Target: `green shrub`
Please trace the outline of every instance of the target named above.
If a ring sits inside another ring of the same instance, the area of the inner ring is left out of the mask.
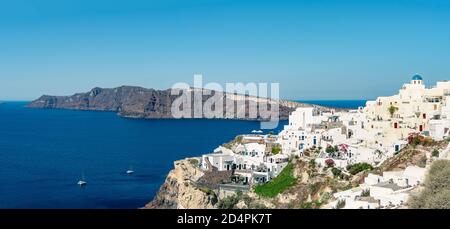
[[[295,184],[296,180],[293,174],[294,169],[294,165],[290,162],[277,177],[273,179],[268,183],[256,186],[254,190],[256,194],[257,194],[263,197],[267,197],[271,198],[276,196]]]
[[[241,191],[237,191],[236,194],[226,197],[220,200],[219,199],[218,205],[218,209],[234,209],[237,203],[239,203],[239,202],[242,197],[243,196]]]
[[[208,195],[216,195],[214,191],[212,189],[205,187],[201,187],[198,189]]]
[[[345,200],[339,200],[336,206],[336,209],[340,209],[344,208],[346,204]]]
[[[334,167],[334,168],[331,169],[331,171],[335,177],[337,177],[341,175],[342,173],[343,172],[339,169]]]
[[[308,187],[310,194],[313,195],[319,191],[321,185],[319,184],[321,183],[312,183],[314,184],[310,184]]]
[[[419,137],[417,137],[413,139],[413,143],[412,143],[414,147],[415,147],[420,144],[421,144],[421,141]]]
[[[351,165],[350,165],[346,168],[349,173],[353,175],[355,175],[363,171],[369,171],[373,169],[373,168],[370,164],[364,163],[359,163]]]
[[[343,189],[343,191],[345,191],[349,190],[353,188],[353,185],[350,183],[346,185]]]
[[[432,156],[435,157],[439,157],[439,150],[435,149],[432,151]]]
[[[199,165],[199,161],[197,159],[191,158],[193,159],[189,159],[189,163],[194,166],[195,166]]]
[[[365,189],[367,190],[363,190],[361,196],[364,197],[369,197],[370,195],[370,189]]]
[[[317,163],[316,163],[315,159],[311,159],[309,162],[309,167],[311,168],[315,168]]]
[[[232,195],[232,196],[227,197],[220,200],[219,199],[218,205],[218,209],[234,209],[236,205],[239,201],[239,200],[236,195]]]
[[[301,203],[300,208],[301,209],[313,209],[312,203],[310,202],[304,202],[306,203]]]
[[[391,105],[388,109],[388,111],[391,117],[392,118],[394,114],[397,110],[397,108]]]
[[[305,202],[301,203],[300,208],[301,209],[319,209],[322,205],[323,203],[319,200],[314,200],[316,201],[309,202]]]
[[[327,152],[325,153],[332,154],[338,151],[338,147],[336,146],[332,147],[334,146],[327,146],[325,150]]]
[[[321,199],[321,203],[326,203],[331,199],[332,195],[330,192],[326,192],[322,194]]]
[[[281,151],[281,147],[279,146],[273,146],[271,151],[273,155],[274,154],[275,155],[280,153]]]

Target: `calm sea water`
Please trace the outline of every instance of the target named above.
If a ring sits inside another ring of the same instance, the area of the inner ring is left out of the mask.
[[[210,152],[219,145],[231,139],[236,135],[250,132],[259,128],[259,122],[222,120],[139,120],[120,118],[114,113],[64,110],[29,109],[24,107],[27,103],[15,102],[0,103],[0,208],[140,208],[152,199],[170,170],[175,160]],[[79,187],[76,183],[83,175],[88,183],[87,187]],[[134,175],[126,175],[125,171],[131,167],[136,171]],[[282,121],[280,128],[287,123]]]
[[[367,101],[368,100],[299,100],[299,102],[301,102],[319,105],[324,106],[339,108],[352,109],[356,109],[361,106],[362,107],[364,107]]]

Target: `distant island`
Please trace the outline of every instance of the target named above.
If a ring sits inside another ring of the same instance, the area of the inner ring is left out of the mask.
[[[28,104],[27,107],[32,108],[57,109],[91,110],[96,111],[108,111],[117,112],[120,116],[130,118],[157,119],[172,119],[171,106],[177,96],[171,95],[171,89],[164,90],[148,89],[142,87],[130,86],[122,86],[115,88],[101,88],[97,87],[86,93],[79,93],[69,96],[58,96],[44,95]],[[235,103],[239,100],[254,101],[258,101],[256,106],[260,106],[261,103],[270,103],[279,105],[279,112],[280,120],[287,120],[291,112],[300,107],[314,107],[320,110],[328,110],[328,108],[320,106],[284,100],[276,100],[260,98],[246,95],[239,95],[228,93],[223,93],[224,102],[224,106],[229,102]],[[245,116],[244,120],[263,120],[260,114],[255,118],[250,118],[248,114],[249,103],[247,102],[245,107],[237,108],[236,112],[240,109],[245,109]],[[205,101],[216,93],[216,91],[209,91],[210,96],[203,96],[203,101]],[[192,94],[196,90],[201,90],[205,91],[207,89],[192,89]]]

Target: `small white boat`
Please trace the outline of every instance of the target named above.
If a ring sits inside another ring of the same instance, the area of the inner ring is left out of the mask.
[[[126,172],[128,175],[134,174],[135,171],[130,167]]]
[[[85,180],[84,175],[82,175],[82,179],[78,181],[77,185],[78,184],[80,186],[86,186],[87,184],[87,182]]]
[[[263,131],[261,130],[253,130],[252,133],[259,134],[263,133]]]

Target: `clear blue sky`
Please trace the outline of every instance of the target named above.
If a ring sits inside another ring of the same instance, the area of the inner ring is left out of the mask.
[[[280,82],[281,96],[288,99],[361,99],[392,94],[416,72],[423,75],[427,85],[431,86],[438,80],[450,79],[450,0],[393,0],[353,1],[345,0],[263,1],[228,1],[122,0],[15,0],[0,2],[0,100],[31,100],[43,94],[65,95],[88,90],[93,87],[114,87],[122,85],[134,85],[162,89],[180,81],[191,82],[193,73],[202,73],[207,81],[226,82]]]

